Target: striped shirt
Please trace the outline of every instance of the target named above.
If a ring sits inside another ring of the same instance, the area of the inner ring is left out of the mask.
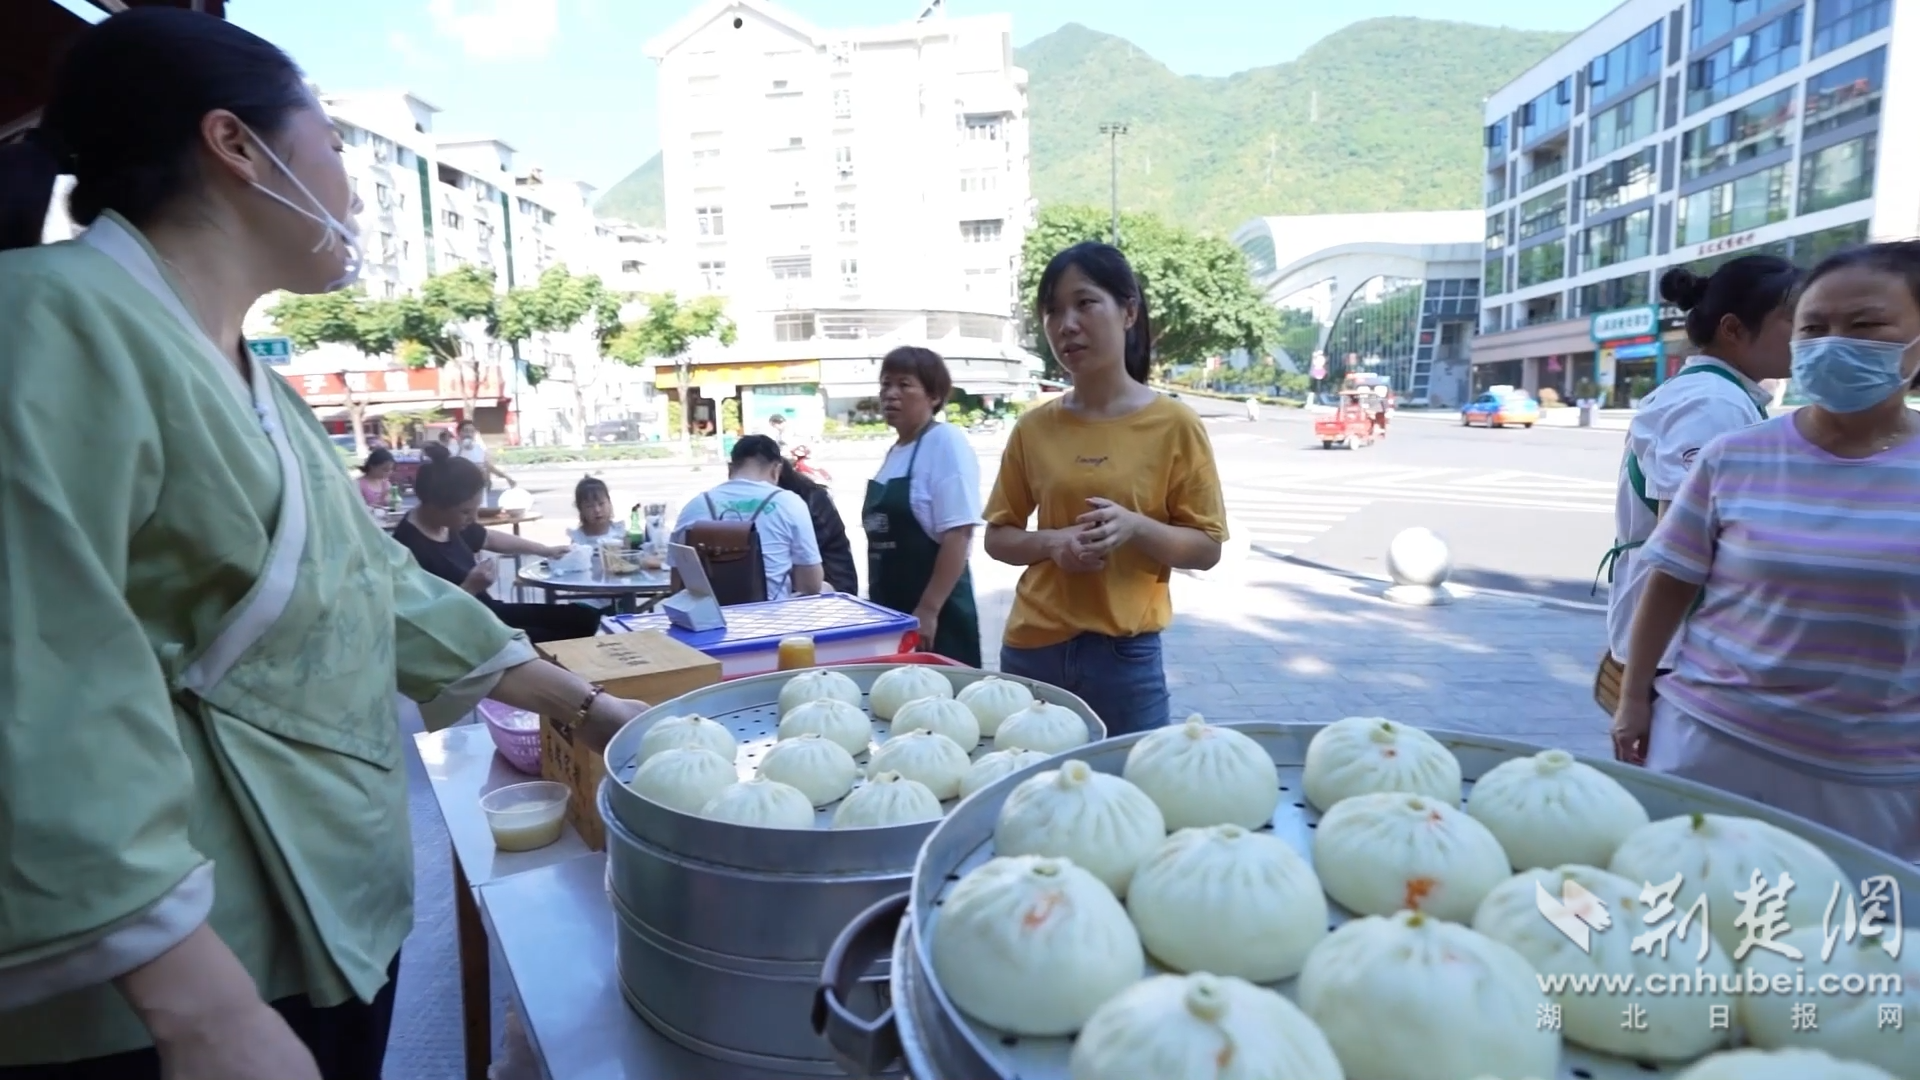
[[[1657,691],[1690,716],[1759,747],[1846,779],[1885,784],[1920,784],[1920,439],[1859,461],[1840,458],[1808,443],[1789,414],[1721,437],[1708,444],[1640,556],[1655,569],[1704,589],[1704,602],[1685,624],[1673,672],[1656,680]]]

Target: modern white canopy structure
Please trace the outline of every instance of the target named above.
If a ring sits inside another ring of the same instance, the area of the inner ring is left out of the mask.
[[[1454,211],[1261,217],[1237,229],[1231,241],[1248,255],[1253,280],[1275,306],[1311,311],[1320,328],[1316,351],[1325,355],[1328,378],[1337,379],[1353,364],[1387,375],[1398,392],[1411,399],[1436,398],[1456,404],[1465,393],[1468,345],[1476,318],[1484,249],[1484,217],[1478,210]]]

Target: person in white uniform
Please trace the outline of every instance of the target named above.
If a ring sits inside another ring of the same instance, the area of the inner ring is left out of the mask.
[[[1760,382],[1787,377],[1790,369],[1791,297],[1802,276],[1798,268],[1782,258],[1756,255],[1730,260],[1705,279],[1684,268],[1669,269],[1659,282],[1662,299],[1686,312],[1686,333],[1699,353],[1646,397],[1630,423],[1621,460],[1615,514],[1617,540],[1602,560],[1594,589],[1604,575],[1613,586],[1608,599],[1608,648],[1601,658],[1595,684],[1595,701],[1610,713],[1617,707],[1619,683],[1627,653],[1633,615],[1648,572],[1632,557],[1652,533],[1665,505],[1675,497],[1700,450],[1717,436],[1764,420],[1773,395]],[[1660,667],[1671,668],[1671,649]]]

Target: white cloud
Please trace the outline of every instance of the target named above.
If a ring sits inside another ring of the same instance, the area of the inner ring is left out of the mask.
[[[548,53],[558,34],[558,0],[428,0],[428,12],[438,34],[458,40],[467,58],[486,61],[542,58]]]

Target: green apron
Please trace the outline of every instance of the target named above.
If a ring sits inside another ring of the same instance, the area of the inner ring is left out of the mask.
[[[914,518],[911,506],[911,480],[921,440],[932,423],[915,438],[905,475],[887,481],[869,480],[863,511],[863,525],[868,539],[869,599],[903,613],[913,613],[934,571],[941,543],[925,531]],[[977,668],[983,664],[979,622],[969,568],[964,570],[938,615],[934,642],[922,642],[920,648]]]
[[[1625,468],[1629,485],[1634,495],[1652,514],[1658,515],[1659,503],[1647,495],[1645,475],[1635,455],[1629,451],[1626,455]],[[1603,575],[1610,586],[1614,581],[1614,571],[1618,558],[1624,553],[1644,545],[1644,540],[1631,541],[1619,541],[1605,553],[1599,565],[1591,594],[1597,594],[1598,585]],[[1699,373],[1709,373],[1724,379],[1738,387],[1751,404],[1752,399],[1744,383],[1728,370],[1713,364],[1701,364],[1681,370],[1674,378]],[[1767,419],[1766,412],[1755,403],[1756,423]],[[1696,610],[1705,597],[1703,590],[1693,606]]]

